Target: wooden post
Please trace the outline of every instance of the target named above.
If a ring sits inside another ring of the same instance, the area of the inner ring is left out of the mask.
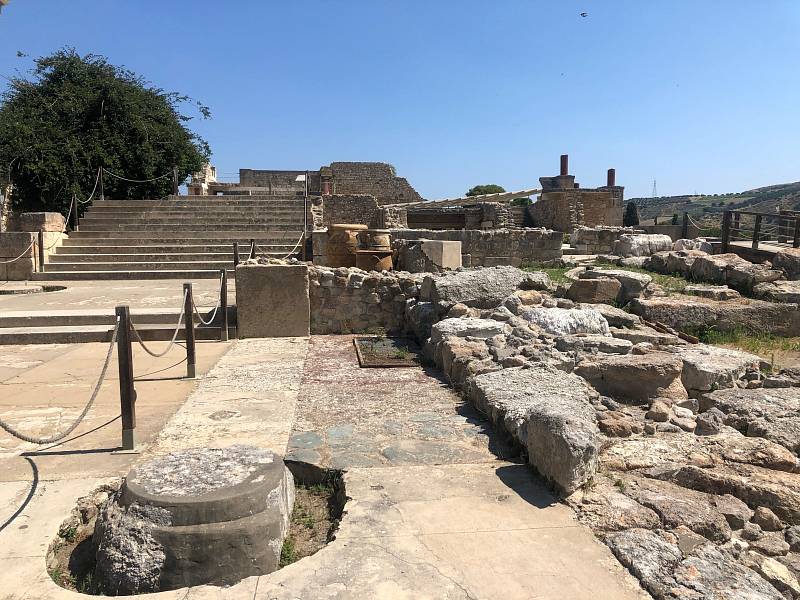
[[[45,252],[44,239],[44,233],[41,228],[38,232],[38,268],[39,272],[44,272],[45,256],[44,257]]]
[[[238,242],[233,242],[233,250],[234,268],[238,265],[240,261],[239,246]]]
[[[104,170],[102,166],[100,169],[99,175],[100,195],[100,200],[105,202],[104,189],[103,172]]]
[[[779,210],[778,229],[778,238],[777,240],[779,244],[783,244],[787,242],[788,232],[788,219],[785,215],[784,210]]]
[[[136,392],[134,388],[133,365],[130,330],[130,311],[128,306],[117,306],[114,311],[119,319],[119,328],[117,336],[117,346],[122,428],[122,450],[132,450],[135,444],[134,435],[136,424],[135,408]]]
[[[729,248],[731,229],[731,216],[732,214],[730,210],[726,210],[723,214],[722,229],[721,242],[722,240],[722,253],[727,253]]]
[[[688,239],[689,217],[688,212],[684,212],[683,217],[681,235],[682,239]]]
[[[800,247],[800,216],[795,216],[794,232],[793,239],[793,247],[796,248]]]
[[[249,257],[251,259],[255,258],[256,254],[256,248],[255,239],[250,238],[250,245],[251,245]]]
[[[173,183],[172,187],[174,196],[178,196],[179,194],[178,168],[176,165],[173,169]]]
[[[221,323],[220,327],[221,327],[220,341],[228,341],[229,337],[228,330],[228,313],[227,290],[227,271],[223,268],[221,272],[220,301],[220,310],[222,314]]]
[[[756,216],[754,230],[753,234],[752,249],[758,249],[759,245],[760,232],[762,219],[762,214],[757,214]]]
[[[196,376],[196,364],[195,341],[193,315],[193,310],[192,283],[184,283],[185,300],[184,309],[185,331],[185,336],[187,363],[187,378],[193,378]]]
[[[741,217],[740,213],[736,212],[733,217],[734,221],[733,226],[733,239],[737,239],[738,232],[740,231],[740,225]]]
[[[79,228],[79,221],[78,212],[79,206],[76,198],[73,207],[73,211],[71,214],[71,223],[72,231],[78,232]]]

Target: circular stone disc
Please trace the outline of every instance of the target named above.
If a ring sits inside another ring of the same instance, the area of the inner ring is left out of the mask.
[[[282,457],[263,449],[245,445],[235,445],[225,448],[194,448],[179,451],[155,458],[132,469],[123,484],[119,501],[124,507],[133,504],[156,506],[168,510],[172,516],[172,526],[194,525],[230,521],[262,512],[268,506],[268,497],[282,484],[285,468]]]

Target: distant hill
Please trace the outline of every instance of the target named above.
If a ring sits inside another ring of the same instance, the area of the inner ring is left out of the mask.
[[[640,222],[651,221],[657,216],[660,223],[667,223],[674,214],[682,215],[686,211],[695,221],[719,225],[722,211],[733,209],[750,210],[759,212],[774,213],[779,209],[800,210],[800,181],[763,187],[736,193],[709,195],[666,196],[651,198],[633,198],[629,200],[636,202],[639,210]]]

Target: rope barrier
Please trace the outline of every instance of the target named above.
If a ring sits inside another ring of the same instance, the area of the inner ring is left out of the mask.
[[[118,179],[129,182],[134,183],[146,183],[156,181],[167,177],[171,177],[173,173],[168,173],[161,176],[155,177],[150,179],[140,180],[136,180],[123,177],[114,173],[103,167],[101,167],[104,172]]]
[[[67,429],[60,433],[46,438],[39,438],[27,435],[21,432],[4,421],[0,418],[0,427],[8,433],[17,438],[23,441],[40,445],[49,444],[62,440],[75,430],[83,420],[90,410],[96,399],[105,377],[113,352],[120,326],[119,317],[117,319],[104,363],[97,382],[89,400],[82,411],[71,425]]]
[[[168,345],[163,352],[157,353],[149,349],[144,343],[136,327],[132,324],[131,326],[134,336],[139,344],[146,353],[156,358],[160,358],[167,354],[176,343],[178,334],[181,328],[181,324],[183,320],[185,312],[186,292],[184,292],[183,302],[179,316],[178,323],[171,339]]]
[[[213,310],[212,314],[208,321],[205,321],[199,312],[199,308],[194,301],[194,296],[192,300],[193,311],[203,326],[210,326],[215,319],[218,311],[221,306],[222,284],[222,273],[219,280],[219,290],[217,294],[218,301],[216,305]]]
[[[33,247],[37,240],[33,240],[30,244],[20,255],[13,259],[4,261],[0,261],[0,264],[10,264],[15,262],[20,259]]]
[[[281,260],[284,260],[288,258],[293,255],[299,246],[305,235],[303,232],[295,245],[288,255],[287,253],[287,255]]]
[[[94,187],[89,197],[84,201],[78,200],[79,203],[84,204],[90,203],[97,189],[100,177],[100,174],[102,167],[98,167],[97,174]]]

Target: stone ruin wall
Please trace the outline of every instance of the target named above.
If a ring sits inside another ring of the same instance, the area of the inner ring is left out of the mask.
[[[538,200],[527,208],[528,216],[535,226],[550,228],[570,234],[577,226],[622,226],[623,208],[623,187],[615,186],[610,188],[598,188],[594,190],[572,189],[543,192]]]
[[[563,233],[553,230],[529,228],[525,229],[463,230],[392,230],[393,239],[416,240],[420,239],[460,241],[462,245],[462,263],[464,267],[509,265],[518,266],[529,263],[548,263],[558,261],[562,255]]]
[[[384,229],[399,227],[407,227],[406,212],[402,208],[391,206],[381,206],[375,196],[366,194],[335,194],[321,197],[318,201],[312,203],[312,218],[316,229],[321,228],[326,228],[333,224],[363,224],[371,228]]]
[[[406,326],[404,317],[407,301],[418,298],[421,281],[424,275],[399,272],[386,273],[366,272],[356,268],[334,268],[310,266],[308,273],[311,317],[311,333],[318,334],[375,333],[383,330],[391,334],[405,333]]]
[[[375,196],[380,205],[398,203],[421,202],[423,199],[409,183],[406,178],[397,176],[394,167],[387,163],[371,162],[334,162],[329,166],[332,178],[332,193],[339,194],[361,195],[366,194]]]

